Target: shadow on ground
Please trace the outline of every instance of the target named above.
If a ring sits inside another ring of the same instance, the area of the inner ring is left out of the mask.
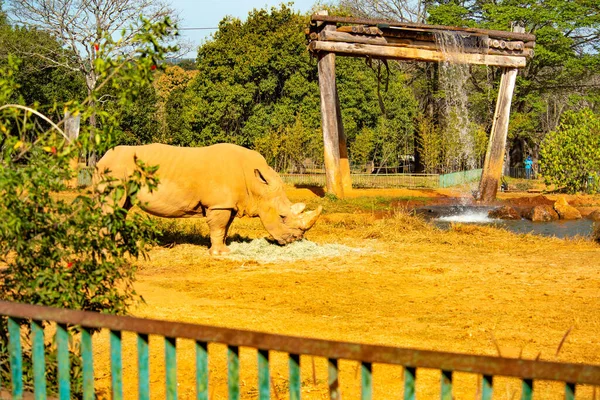
[[[182,244],[190,244],[202,246],[209,248],[211,244],[209,235],[195,232],[171,231],[163,231],[158,237],[157,241],[160,246],[167,247],[171,247]],[[250,243],[253,239],[246,236],[242,236],[238,234],[234,234],[227,238],[226,243],[228,246],[233,243]]]
[[[306,185],[298,184],[300,185],[294,185],[295,188],[302,189],[307,189],[314,193],[316,196],[321,197],[321,198],[325,196],[325,188],[323,187],[318,186]]]

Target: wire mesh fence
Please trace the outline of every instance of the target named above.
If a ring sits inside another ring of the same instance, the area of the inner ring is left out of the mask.
[[[435,188],[439,187],[439,174],[361,174],[351,173],[352,186],[355,188],[398,188],[402,187],[409,188]],[[281,177],[285,184],[296,186],[318,186],[322,187],[326,186],[326,177],[325,173],[307,173],[303,174],[280,174]]]

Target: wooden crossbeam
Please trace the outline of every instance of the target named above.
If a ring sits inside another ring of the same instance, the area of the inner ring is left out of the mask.
[[[364,34],[354,34],[338,30],[336,31],[325,30],[314,36],[314,40],[348,43],[376,45],[379,46],[391,46],[398,47],[419,48],[431,50],[438,50],[438,45],[433,41],[428,41],[409,38],[402,38],[386,36],[376,36]],[[474,47],[473,48],[467,47],[463,50],[467,53],[480,53],[496,55],[507,55],[527,57],[532,57],[532,49],[526,48],[523,42],[509,42],[509,45],[505,45],[506,49],[492,48],[483,49]]]
[[[372,57],[377,58],[410,60],[434,62],[447,61],[456,63],[508,67],[515,68],[522,68],[526,66],[526,58],[522,56],[499,55],[471,53],[449,54],[445,54],[438,50],[434,50],[418,48],[372,45],[355,43],[335,42],[318,40],[309,43],[309,50],[316,53],[321,52],[330,52],[345,56]]]

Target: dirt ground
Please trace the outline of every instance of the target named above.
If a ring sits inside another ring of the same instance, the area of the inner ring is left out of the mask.
[[[600,246],[586,237],[569,240],[515,234],[499,229],[455,224],[445,232],[399,210],[382,219],[375,210],[349,211],[341,205],[325,205],[324,214],[315,227],[307,233],[307,239],[321,246],[335,244],[358,250],[337,257],[311,258],[272,263],[209,257],[206,246],[181,242],[171,247],[157,246],[150,251],[150,260],[138,261],[137,291],[146,300],[131,311],[138,316],[325,339],[486,355],[497,355],[567,362],[600,364]],[[350,198],[393,198],[396,210],[416,204],[455,201],[460,191],[376,190],[356,190]],[[328,399],[326,359],[301,357],[303,399]],[[181,339],[177,344],[179,396],[184,399],[194,398],[195,355],[192,343]],[[402,368],[374,365],[374,399],[399,398],[402,392]],[[225,346],[210,344],[210,399],[227,399]],[[110,397],[108,333],[104,332],[95,338],[96,384],[106,398]],[[151,396],[156,399],[164,398],[164,345],[161,338],[151,336]],[[241,357],[241,398],[257,399],[256,350],[242,348]],[[136,398],[136,344],[133,335],[124,334],[124,381],[126,398]],[[287,399],[287,357],[276,352],[271,360],[272,399]],[[341,361],[340,383],[344,398],[360,398],[360,376],[356,362]],[[439,371],[419,370],[417,376],[417,395],[419,399],[439,398]],[[252,239],[267,236],[258,219],[235,219],[230,237]],[[478,388],[476,375],[456,373],[454,393],[455,399],[474,399]],[[516,379],[497,378],[494,388],[494,399],[519,399],[521,386]],[[294,201],[305,201],[310,207],[327,201],[312,189],[288,189],[288,196]],[[536,399],[562,399],[563,387],[555,383],[535,382]],[[179,228],[207,236],[208,231],[204,219],[177,221]],[[600,206],[600,198],[578,197],[578,206],[591,209]],[[600,389],[578,387],[580,399],[600,398]],[[501,202],[538,194],[500,194]],[[571,330],[557,355],[559,345],[567,330]]]

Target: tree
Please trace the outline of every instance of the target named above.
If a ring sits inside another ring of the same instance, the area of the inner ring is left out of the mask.
[[[105,106],[108,112],[119,115],[118,129],[116,130],[114,144],[117,145],[139,145],[154,142],[159,135],[158,104],[158,98],[153,85],[148,83],[140,86],[139,93],[130,104],[121,105],[109,103]]]
[[[179,139],[179,133],[185,130],[185,118],[182,112],[185,91],[198,72],[197,70],[186,70],[177,65],[166,67],[163,73],[160,73],[154,82],[155,91],[157,96],[157,119],[159,123],[159,131],[155,139],[159,142],[164,143],[185,144],[186,140]],[[177,140],[172,136],[178,136]]]
[[[542,143],[540,151],[540,166],[547,184],[553,184],[564,187],[570,192],[586,191],[592,193],[600,192],[600,116],[588,109],[577,112],[569,111],[565,113],[557,129],[547,135]]]
[[[96,93],[98,80],[101,76],[97,66],[100,54],[111,57],[119,55],[130,61],[141,55],[137,51],[136,42],[146,23],[162,20],[166,17],[175,18],[174,12],[167,3],[160,0],[119,0],[85,1],[58,0],[50,2],[43,0],[10,0],[8,10],[11,17],[20,24],[46,32],[56,38],[70,51],[73,57],[68,58],[62,57],[62,51],[48,53],[41,43],[26,54],[42,58],[47,65],[56,66],[82,74],[85,78],[88,97]],[[162,29],[171,30],[173,25],[169,22]],[[91,116],[90,125],[96,126],[95,118]]]
[[[364,16],[374,18],[383,18],[406,22],[424,22],[426,17],[426,8],[428,1],[416,0],[390,0],[386,1],[376,0],[342,0],[340,3],[342,7],[348,9],[353,16]]]
[[[174,92],[167,104],[170,135],[193,145],[205,145],[220,142],[231,142],[258,149],[267,153],[270,162],[283,168],[292,161],[297,164],[301,157],[295,156],[287,146],[299,137],[303,137],[304,157],[318,162],[322,160],[321,120],[317,65],[306,50],[305,28],[309,18],[295,13],[283,4],[278,8],[251,11],[246,22],[228,18],[222,21],[214,37],[198,50],[198,74],[184,94]],[[350,157],[353,157],[356,138],[366,127],[377,133],[374,142],[362,141],[360,147],[361,158],[384,160],[395,165],[400,155],[405,154],[408,142],[412,152],[413,119],[416,114],[416,104],[410,91],[405,86],[405,76],[401,71],[393,70],[388,76],[385,66],[367,65],[364,60],[340,57],[336,61],[336,71],[344,128],[347,135]],[[364,145],[368,143],[373,145],[368,149]]]
[[[319,101],[316,68],[307,51],[303,30],[309,19],[298,14],[285,5],[269,10],[252,10],[243,24],[239,19],[227,18],[220,22],[219,29],[210,40],[199,48],[197,61],[198,73],[188,92],[190,98],[185,102],[191,105],[185,114],[188,119],[186,135],[190,137],[193,144],[209,144],[226,141],[251,147],[255,139],[283,126],[293,126],[297,115],[302,119],[303,126],[308,129],[316,128],[319,120]]]

